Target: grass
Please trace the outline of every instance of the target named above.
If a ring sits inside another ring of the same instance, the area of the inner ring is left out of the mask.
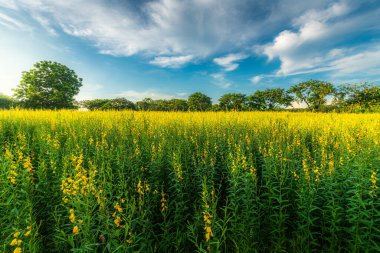
[[[229,252],[339,252],[380,252],[380,194],[378,178],[380,173],[380,114],[335,114],[267,112],[196,113],[35,111],[12,110],[0,112],[0,217],[0,252]]]

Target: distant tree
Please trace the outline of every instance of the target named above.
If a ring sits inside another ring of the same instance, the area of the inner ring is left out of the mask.
[[[188,99],[188,109],[191,111],[205,111],[210,110],[212,106],[212,102],[210,97],[206,96],[206,95],[199,92],[197,92],[192,94],[191,94]]]
[[[154,107],[156,111],[170,111],[170,105],[168,101],[163,99],[157,99],[159,100],[154,100]]]
[[[12,98],[2,94],[0,94],[0,109],[7,109],[11,108],[14,104],[15,102]]]
[[[168,101],[169,109],[171,111],[187,111],[188,109],[188,105],[186,100],[182,99],[172,99]]]
[[[334,94],[334,103],[340,107],[349,106],[358,106],[364,109],[368,109],[375,105],[380,105],[380,87],[372,85],[368,83],[363,83],[361,84],[356,84],[352,85],[346,84],[341,85],[336,88]]]
[[[221,110],[219,104],[213,104],[211,110],[215,112],[220,111]]]
[[[74,71],[59,63],[48,61],[41,61],[34,64],[34,68],[27,72],[23,72],[20,84],[14,91],[14,95],[19,101],[21,106],[29,108],[45,108],[49,109],[74,108],[74,96],[78,94],[79,90],[82,85],[82,79],[77,76]]]
[[[245,109],[246,103],[246,95],[239,93],[230,93],[223,95],[219,100],[219,105],[222,110],[236,110],[236,111]]]
[[[101,107],[102,110],[135,110],[136,108],[135,104],[131,101],[125,98],[116,98],[110,100]]]
[[[320,107],[326,103],[326,96],[334,94],[334,88],[332,84],[328,82],[313,80],[308,80],[310,81],[302,82],[293,86],[287,91],[295,95],[295,100],[300,103],[304,102],[307,106],[309,108],[317,111]]]
[[[261,91],[257,91],[251,95],[247,97],[247,104],[250,109],[257,110],[275,110],[280,109],[284,107],[290,106],[293,99],[285,90],[280,88],[275,88],[277,89],[268,89]]]
[[[136,106],[138,110],[140,110],[145,111],[154,110],[154,100],[153,100],[150,98],[145,98],[141,101],[136,102]]]
[[[103,106],[109,102],[111,100],[109,99],[95,99],[93,100],[86,100],[81,102],[81,104],[85,107],[90,110],[101,110]]]

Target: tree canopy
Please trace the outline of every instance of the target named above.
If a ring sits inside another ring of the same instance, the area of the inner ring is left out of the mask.
[[[235,110],[235,111],[244,109],[245,107],[246,99],[246,95],[245,95],[241,93],[229,93],[224,95],[219,99],[219,103],[220,109],[225,110]]]
[[[23,72],[20,84],[14,91],[14,95],[18,100],[21,106],[28,108],[42,108],[51,109],[74,108],[74,96],[78,94],[79,90],[82,85],[82,79],[77,76],[75,72],[64,65],[56,62],[48,61],[40,61],[35,64],[32,70]]]
[[[188,107],[190,111],[206,111],[211,109],[212,105],[212,103],[211,98],[202,93],[198,92],[191,94],[188,99]]]
[[[293,99],[285,90],[280,88],[275,88],[277,89],[268,89],[261,91],[257,91],[251,95],[247,97],[247,104],[250,109],[257,110],[277,110],[286,107],[290,106]]]
[[[307,107],[314,110],[318,110],[320,107],[326,103],[326,96],[334,94],[334,88],[332,84],[328,82],[315,80],[308,80],[310,81],[302,82],[291,87],[288,92],[295,95],[295,100],[300,103],[306,103]]]

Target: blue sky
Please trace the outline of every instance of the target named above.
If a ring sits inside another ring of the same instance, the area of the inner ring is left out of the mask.
[[[380,83],[380,0],[349,1],[299,0],[134,0],[67,0],[63,1],[43,0],[0,0],[0,93],[11,95],[20,80],[21,72],[32,68],[34,63],[41,60],[50,60],[60,62],[72,68],[85,81],[77,99],[125,97],[134,101],[147,97],[155,99],[186,98],[193,92],[200,91],[212,97],[214,102],[223,94],[231,92],[250,94],[259,89],[278,87],[286,88],[301,81],[312,79],[328,80],[336,84],[364,81]]]

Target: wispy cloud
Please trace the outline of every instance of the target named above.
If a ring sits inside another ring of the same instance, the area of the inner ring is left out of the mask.
[[[177,56],[165,57],[159,56],[161,57],[156,57],[148,63],[162,67],[173,68],[179,68],[186,64],[190,62],[194,59],[194,56],[192,55],[188,55],[184,56]]]
[[[0,7],[6,8],[8,9],[17,10],[18,8],[18,7],[15,1],[13,0],[0,0]]]
[[[37,15],[36,14],[32,15],[35,20],[51,35],[53,36],[57,36],[58,34],[56,30],[51,26],[50,20],[41,15]]]
[[[0,24],[6,27],[11,29],[24,30],[30,30],[31,28],[27,25],[19,20],[9,16],[5,14],[0,12]]]
[[[244,54],[229,54],[227,55],[222,57],[216,58],[213,59],[213,62],[222,67],[226,71],[231,71],[236,70],[239,66],[239,64],[237,62],[245,59],[249,57],[248,56]]]
[[[304,0],[302,4],[293,5],[293,0],[284,1],[295,8],[283,8],[283,2],[240,0],[194,0],[178,1],[164,0],[142,1],[137,4],[130,2],[98,0],[90,1],[69,0],[63,1],[37,0],[26,0],[8,1],[0,0],[0,6],[6,6],[15,10],[22,9],[24,13],[30,13],[33,18],[52,35],[56,34],[57,27],[69,35],[82,38],[91,42],[98,48],[101,53],[119,56],[128,56],[140,53],[153,57],[175,57],[192,55],[196,59],[205,59],[211,55],[223,53],[227,49],[232,50],[246,47],[262,36],[268,34],[282,26],[282,21],[288,22],[296,15],[300,15],[311,6],[316,7],[326,6],[326,1],[320,1]],[[231,63],[224,68],[231,71],[237,67],[236,63]],[[139,5],[132,9],[131,5]]]
[[[225,73],[221,72],[219,73],[215,73],[210,75],[214,80],[214,84],[224,89],[225,89],[229,88],[232,84],[232,82],[227,79],[225,75]]]

